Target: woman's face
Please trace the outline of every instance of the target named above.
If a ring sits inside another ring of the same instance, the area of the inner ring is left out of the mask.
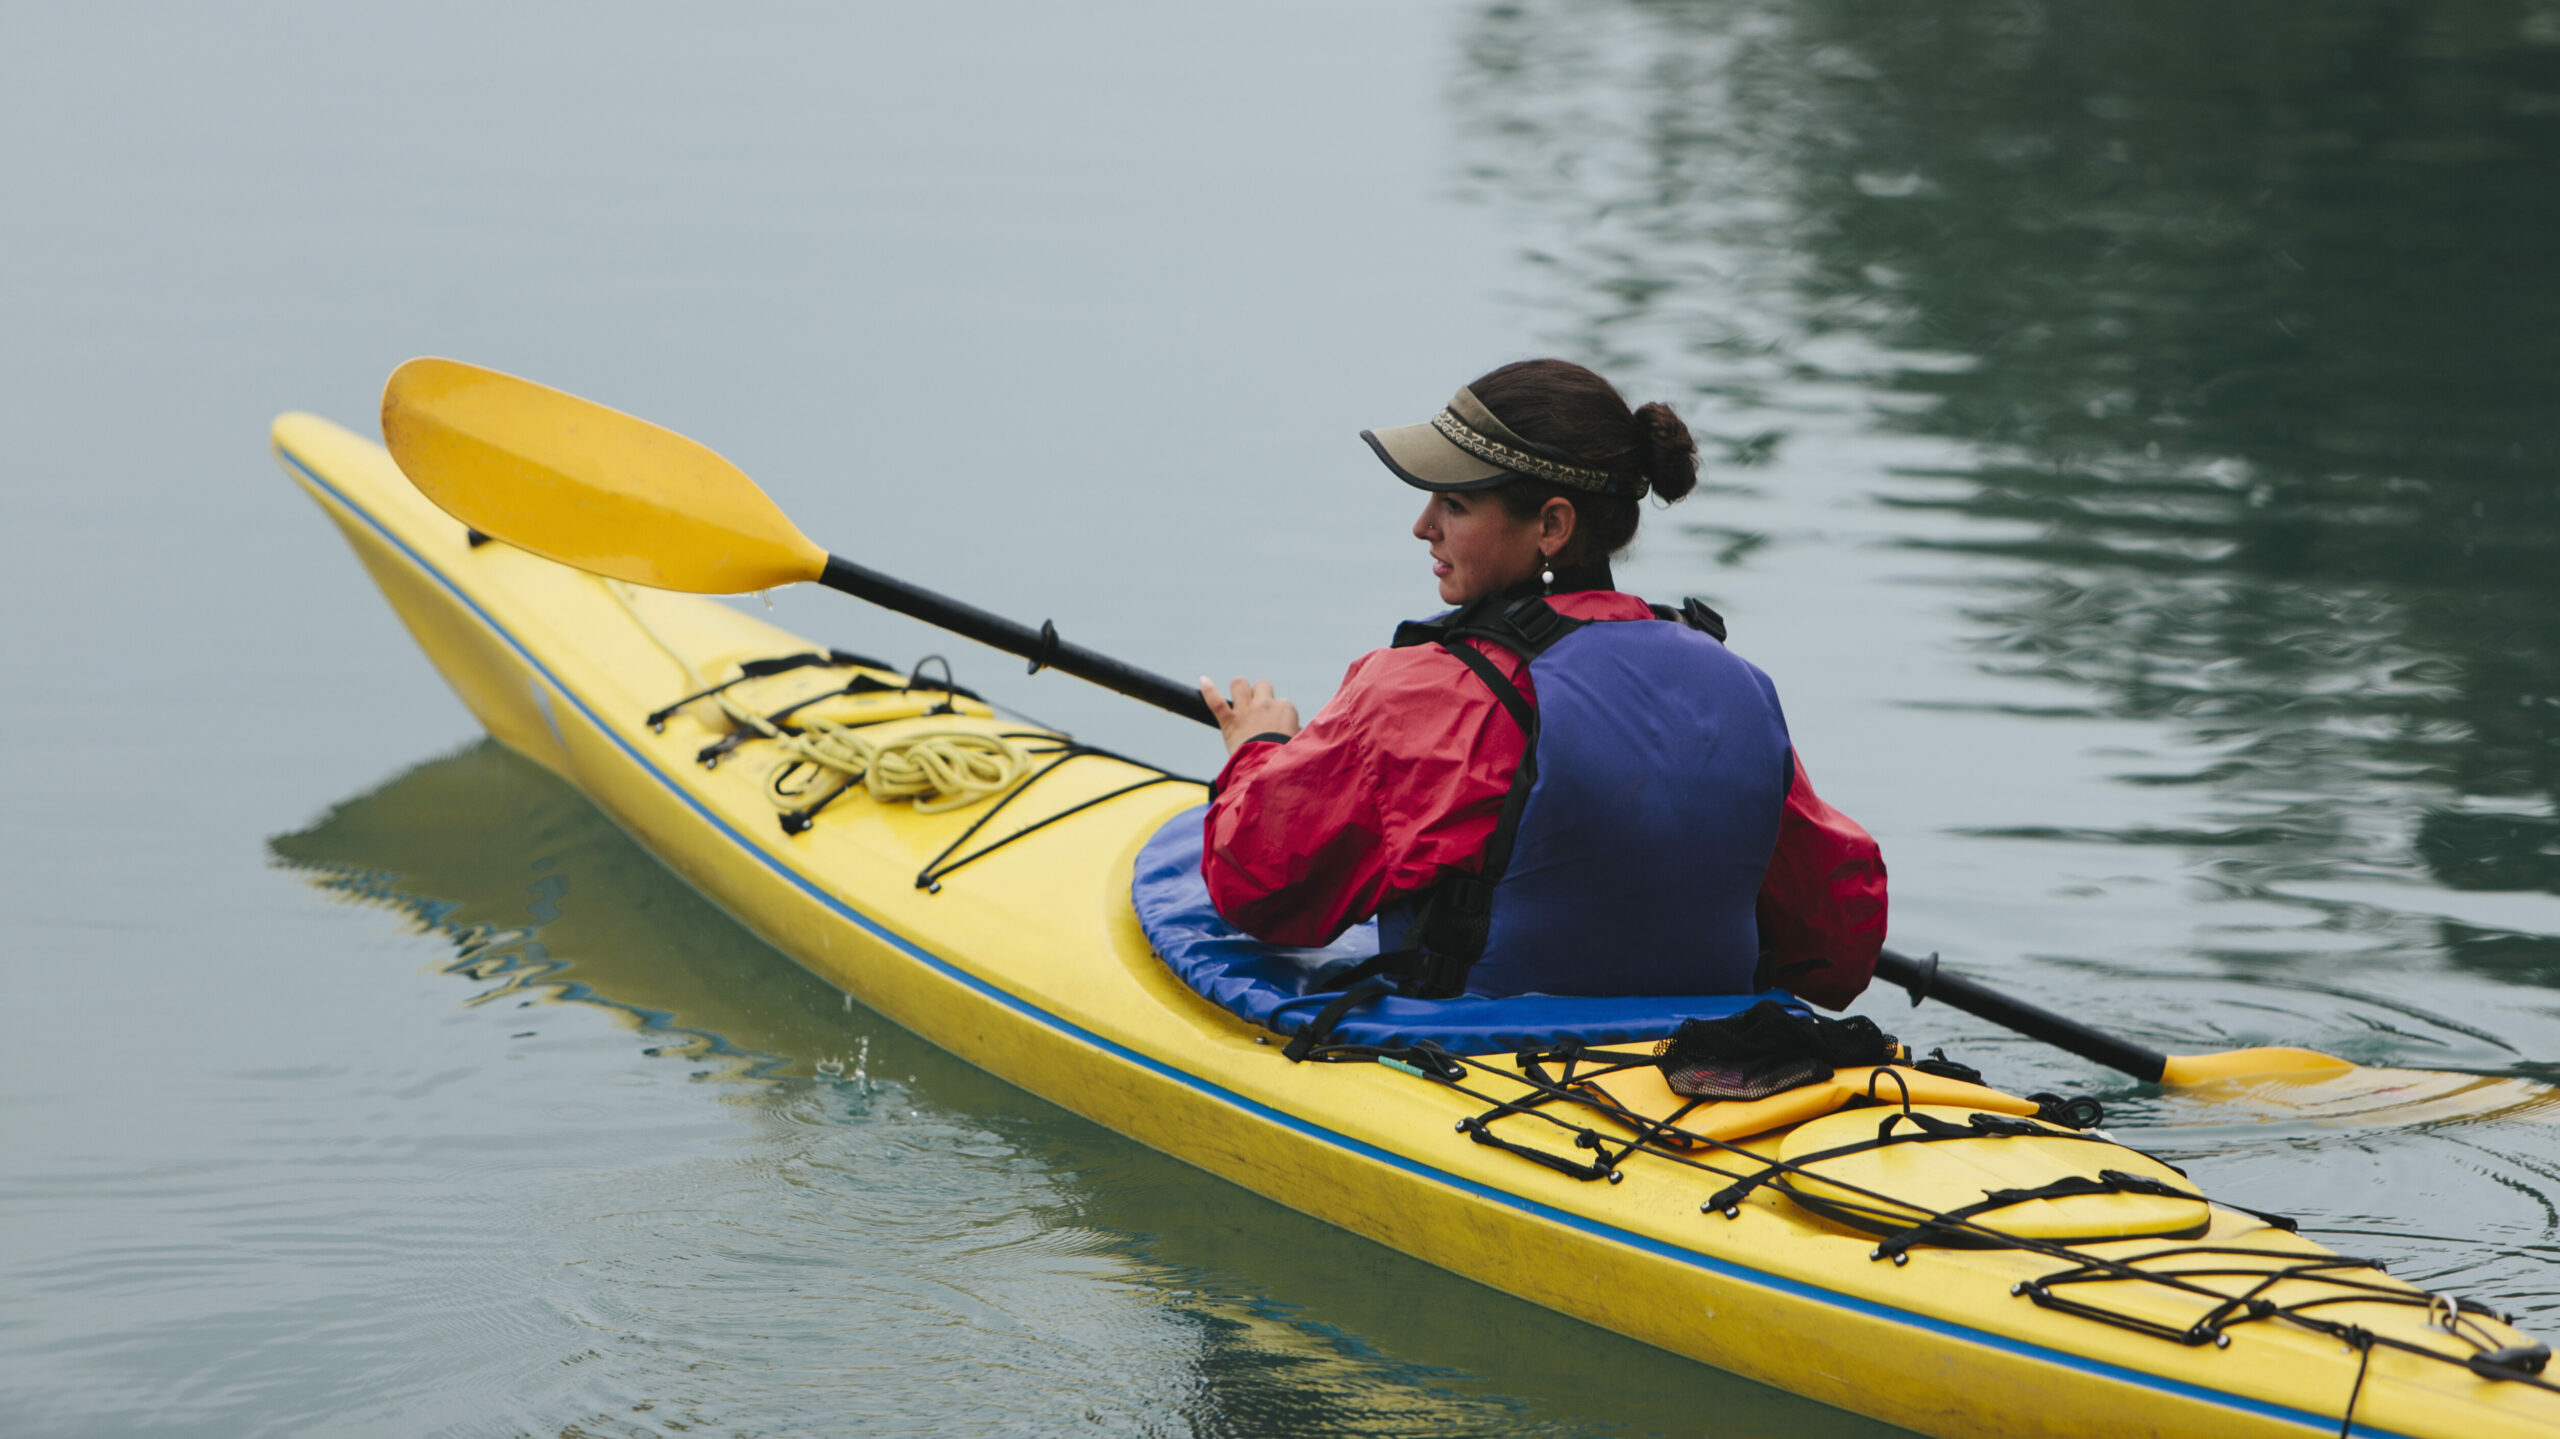
[[[1542,513],[1524,520],[1513,518],[1501,501],[1489,493],[1434,492],[1410,532],[1428,545],[1441,601],[1455,605],[1497,592],[1536,574],[1542,564],[1541,541],[1554,527],[1549,516]]]

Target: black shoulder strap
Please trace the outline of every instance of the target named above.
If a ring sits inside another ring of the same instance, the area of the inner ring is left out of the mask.
[[[1436,643],[1448,635],[1478,623],[1487,615],[1500,596],[1488,596],[1468,603],[1432,619],[1403,621],[1398,625],[1390,644],[1394,648],[1414,647]]]
[[[1524,736],[1533,743],[1537,733],[1537,718],[1535,708],[1516,685],[1482,652],[1458,638],[1443,638],[1439,644],[1481,679],[1520,728]],[[1533,762],[1533,755],[1524,755],[1524,762]]]
[[[1523,731],[1524,748],[1476,876],[1461,876],[1474,882],[1463,889],[1482,888],[1481,903],[1475,906],[1484,916],[1484,928],[1475,934],[1472,950],[1463,956],[1469,966],[1480,956],[1489,925],[1491,892],[1506,874],[1527,799],[1537,779],[1540,724],[1538,713],[1521,691],[1485,655],[1462,642],[1444,641],[1444,645],[1485,682]]]
[[[1535,783],[1540,726],[1536,707],[1487,655],[1465,641],[1479,639],[1506,646],[1530,661],[1583,624],[1558,614],[1539,596],[1493,596],[1496,603],[1476,602],[1436,621],[1408,623],[1398,629],[1398,646],[1436,643],[1477,676],[1521,729],[1523,752],[1476,873],[1450,869],[1420,897],[1410,949],[1381,954],[1343,978],[1346,983],[1379,975],[1393,976],[1405,993],[1422,998],[1448,998],[1464,993],[1466,975],[1481,956],[1489,936],[1492,894],[1507,870],[1529,794]]]
[[[1400,623],[1390,645],[1399,648],[1447,642],[1461,638],[1479,638],[1509,649],[1531,661],[1586,623],[1557,613],[1542,594],[1508,592],[1478,599],[1433,620]]]
[[[1680,623],[1722,642],[1728,638],[1727,624],[1721,614],[1693,595],[1686,598],[1678,609],[1658,604],[1648,605],[1656,618],[1668,622]]]

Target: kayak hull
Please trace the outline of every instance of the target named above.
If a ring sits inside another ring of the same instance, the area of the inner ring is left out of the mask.
[[[1874,1240],[1810,1218],[1765,1191],[1732,1220],[1700,1214],[1697,1176],[1628,1167],[1625,1184],[1585,1184],[1467,1141],[1452,1121],[1480,1107],[1375,1065],[1289,1065],[1249,1027],[1181,987],[1149,953],[1127,895],[1136,850],[1168,817],[1201,801],[1197,784],[1160,782],[1102,802],[920,889],[914,878],[969,820],[849,797],[805,835],[784,835],[747,764],[705,771],[691,755],[715,730],[681,714],[657,735],[643,716],[744,659],[804,651],[807,642],[728,606],[690,597],[625,591],[500,544],[478,545],[409,486],[380,447],[315,417],[288,414],[274,428],[278,456],[344,535],[422,648],[494,738],[564,777],[678,875],[760,936],[885,1017],[1037,1096],[1279,1202],[1490,1286],[1743,1376],[1928,1434],[2335,1434],[2358,1366],[2332,1338],[2264,1324],[2239,1331],[2229,1348],[2188,1347],[2032,1307],[2009,1287],[2055,1268],[2053,1259],[2005,1252],[1919,1250],[1906,1268],[1868,1260]],[[2522,1435],[2560,1428],[2560,1397],[2381,1349],[2364,1377],[2355,1426],[2363,1433]],[[1103,795],[1150,772],[1092,758],[1042,783],[1051,809]],[[2217,1208],[2213,1242],[2267,1243],[2271,1230]]]

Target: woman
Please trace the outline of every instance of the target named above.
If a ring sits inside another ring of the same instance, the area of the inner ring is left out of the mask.
[[[1679,615],[1615,590],[1607,561],[1633,541],[1646,493],[1674,503],[1695,487],[1698,457],[1684,423],[1659,402],[1632,411],[1607,381],[1580,365],[1549,359],[1510,364],[1471,383],[1431,423],[1362,434],[1393,474],[1429,495],[1411,533],[1427,545],[1447,615],[1400,627],[1394,645],[1356,660],[1332,701],[1307,726],[1268,683],[1200,684],[1230,749],[1207,819],[1203,875],[1220,914],[1258,939],[1297,945],[1325,944],[1358,919],[1379,916],[1383,971],[1414,995],[1745,993],[1771,983],[1837,1008],[1864,989],[1885,933],[1885,871],[1872,838],[1813,794],[1768,678],[1724,648],[1722,621],[1694,601]]]

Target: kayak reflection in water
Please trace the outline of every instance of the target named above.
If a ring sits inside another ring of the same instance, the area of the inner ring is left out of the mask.
[[[1230,751],[1206,818],[1203,875],[1219,913],[1260,940],[1320,946],[1374,913],[1382,955],[1368,967],[1415,996],[1735,994],[1775,984],[1837,1009],[1867,985],[1886,929],[1886,872],[1872,837],[1813,793],[1768,677],[1725,647],[1723,621],[1696,600],[1673,612],[1616,590],[1608,560],[1634,540],[1646,494],[1674,503],[1695,488],[1699,456],[1684,422],[1664,403],[1632,409],[1604,378],[1577,364],[1546,358],[1507,365],[1471,383],[1429,422],[1362,434],[1390,471],[1430,496],[1411,532],[1427,544],[1446,614],[1400,626],[1392,645],[1355,660],[1335,697],[1306,726],[1267,682],[1200,683]]]

